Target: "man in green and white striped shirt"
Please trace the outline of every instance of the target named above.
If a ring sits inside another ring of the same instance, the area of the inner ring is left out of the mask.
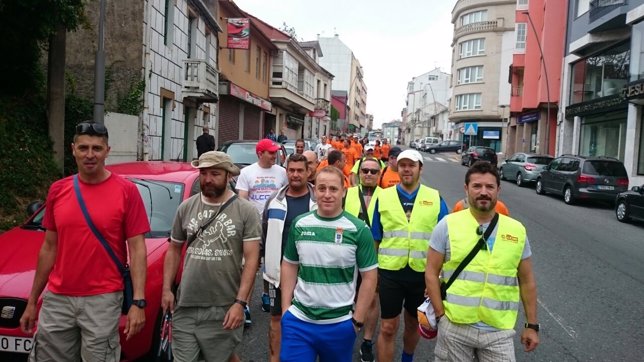
[[[314,361],[319,357],[320,362],[333,361],[351,361],[353,347],[357,333],[362,326],[369,303],[373,299],[377,281],[377,259],[373,238],[370,230],[363,221],[343,211],[342,200],[346,192],[341,171],[329,165],[321,170],[316,177],[315,195],[318,201],[318,209],[300,216],[293,221],[284,254],[281,270],[282,307],[284,312],[282,319],[282,336],[280,361]],[[354,302],[358,272],[362,275],[362,282],[354,309]]]

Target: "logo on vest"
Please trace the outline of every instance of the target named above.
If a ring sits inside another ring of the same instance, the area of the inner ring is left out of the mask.
[[[518,237],[516,237],[510,234],[504,234],[500,236],[503,241],[508,241],[514,243],[518,243]]]
[[[421,200],[420,203],[421,206],[433,206],[433,202],[431,201],[425,200]]]

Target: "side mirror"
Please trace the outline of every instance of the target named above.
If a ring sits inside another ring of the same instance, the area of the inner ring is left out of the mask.
[[[644,190],[639,186],[634,186],[630,189],[635,192],[641,193]]]
[[[43,202],[39,201],[34,201],[29,204],[28,205],[26,209],[27,215],[29,217],[30,217],[36,212],[40,209],[43,204]]]

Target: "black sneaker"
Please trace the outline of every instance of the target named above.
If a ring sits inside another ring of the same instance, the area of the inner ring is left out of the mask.
[[[361,345],[360,350],[361,361],[364,362],[373,362],[374,360],[374,355],[372,349],[373,343],[371,342],[364,341]]]

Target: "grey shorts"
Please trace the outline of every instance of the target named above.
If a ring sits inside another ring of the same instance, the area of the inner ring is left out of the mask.
[[[55,294],[49,291],[44,294],[43,301],[38,320],[37,330],[34,340],[34,346],[30,355],[30,362],[57,361],[77,361],[82,359],[86,361],[98,361],[115,362],[120,360],[120,347],[118,329],[118,325],[121,309],[123,293],[119,292],[82,297],[74,297]]]
[[[479,362],[515,362],[515,353],[513,341],[516,332],[512,329],[508,330],[492,331],[484,332],[469,325],[464,325],[452,323],[446,316],[440,319],[438,327],[438,334],[434,353],[436,362],[459,361],[472,361],[475,355]]]
[[[242,339],[244,326],[243,322],[236,330],[224,330],[223,321],[229,306],[226,307],[177,307],[173,313],[172,332],[172,349],[175,356],[175,361],[198,361],[201,354],[206,361],[228,361]]]

